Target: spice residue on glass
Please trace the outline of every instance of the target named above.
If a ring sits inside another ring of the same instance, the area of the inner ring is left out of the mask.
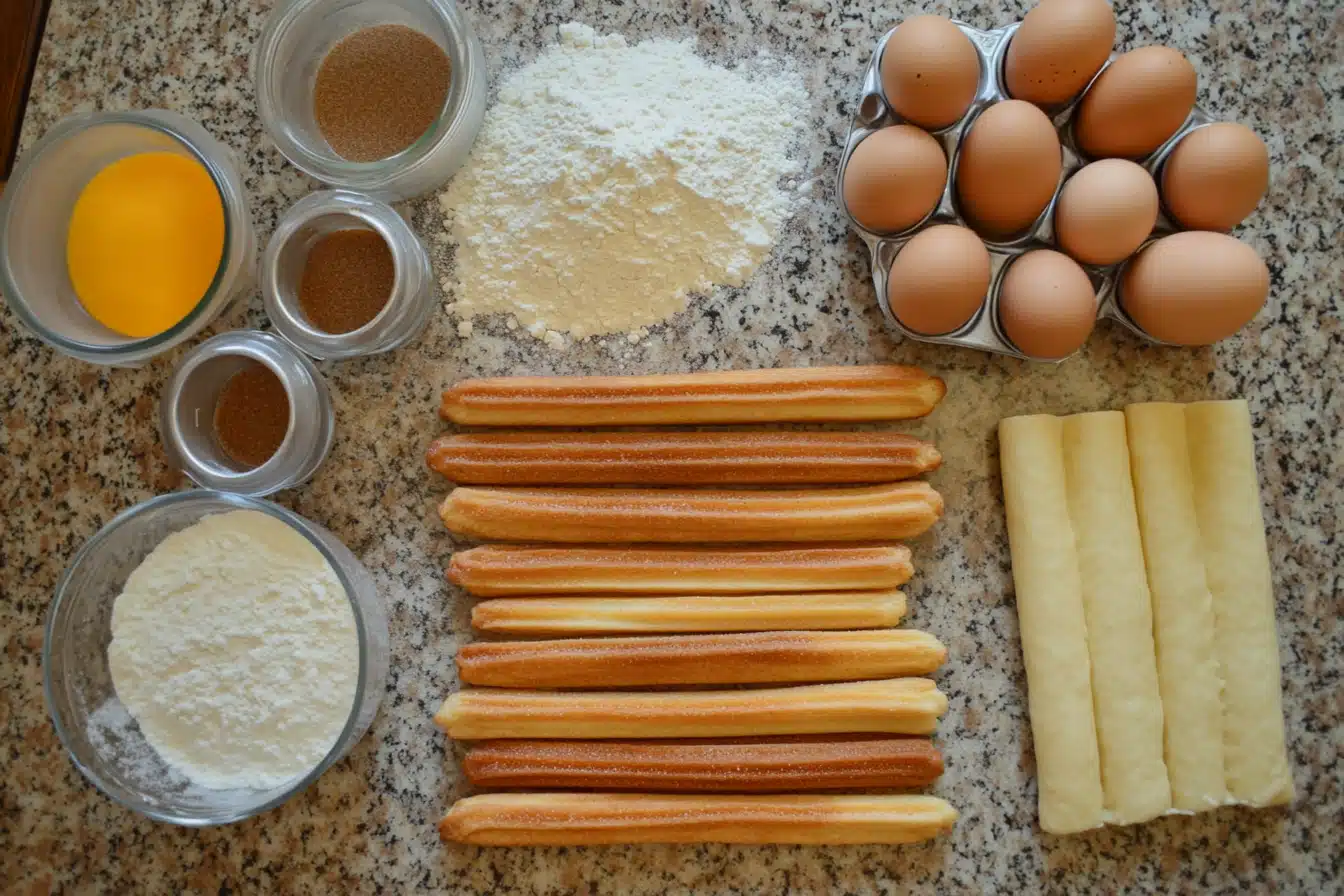
[[[450,85],[451,65],[448,56],[431,38],[406,25],[386,24],[360,29],[340,41],[330,50],[318,68],[314,90],[314,109],[317,126],[336,154],[349,161],[372,162],[390,157],[408,148],[430,128],[443,109]]]
[[[373,320],[390,299],[395,281],[395,268],[391,249],[381,235],[372,230],[350,229],[332,232],[319,239],[309,250],[299,286],[299,304],[304,315],[314,328],[330,334],[343,334],[359,329]]]
[[[290,407],[287,391],[278,376],[265,364],[253,361],[229,379],[221,391],[214,411],[214,427],[220,447],[231,460],[249,469],[260,466],[272,457],[282,444],[289,427]]]

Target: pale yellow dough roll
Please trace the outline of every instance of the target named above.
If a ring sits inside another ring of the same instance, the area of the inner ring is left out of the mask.
[[[1249,410],[1245,401],[1213,401],[1190,404],[1185,409],[1195,510],[1201,535],[1202,557],[1214,611],[1215,645],[1223,679],[1222,729],[1227,789],[1234,800],[1260,806],[1289,802],[1293,796],[1293,784],[1287,756],[1281,697],[1280,669],[1270,567],[1260,501]]]
[[[1172,808],[1163,744],[1163,716],[1153,636],[1152,613],[1131,476],[1124,415],[1117,411],[1073,415],[1062,420],[1069,513],[1076,542],[1092,672],[1091,681],[1107,821],[1126,824],[1150,820]]]
[[[1214,639],[1214,606],[1206,578],[1200,530],[1196,513],[1184,409],[1180,404],[1148,403],[1127,406],[1125,410],[1132,472],[1149,585],[1152,596],[1158,673],[1165,720],[1165,756],[1174,808],[1198,812],[1227,802],[1224,768],[1222,684]]]
[[[1028,684],[1028,700],[1036,759],[1040,825],[1046,832],[1064,834],[1097,827],[1103,823],[1103,795],[1094,714],[1082,586],[1074,533],[1069,519],[1061,420],[1050,415],[1007,418],[999,424],[1002,476],[1022,644]]]

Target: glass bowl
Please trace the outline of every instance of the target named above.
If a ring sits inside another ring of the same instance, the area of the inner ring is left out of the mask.
[[[195,122],[169,110],[147,110],[70,116],[60,122],[22,156],[0,200],[0,288],[18,318],[42,340],[61,352],[94,363],[115,366],[136,366],[186,340],[214,321],[232,301],[255,282],[256,240],[243,183],[227,148]],[[218,268],[206,293],[183,319],[163,333],[143,338],[126,337],[107,328],[90,316],[77,299],[66,266],[66,242],[72,210],[83,188],[94,175],[120,158],[146,152],[173,152],[201,162],[213,181],[224,209],[224,243]]]
[[[157,820],[191,827],[232,823],[271,809],[307,787],[350,750],[372,724],[385,688],[390,654],[386,614],[372,578],[350,550],[324,528],[270,502],[206,489],[158,496],[118,514],[79,550],[57,585],[47,618],[43,652],[44,694],[57,734],[77,767],[92,784],[115,802]],[[313,769],[273,789],[208,789],[190,782],[158,757],[114,693],[107,657],[113,604],[129,575],[165,537],[210,515],[235,510],[256,510],[280,520],[305,537],[331,564],[349,597],[358,636],[360,666],[353,705],[343,730],[326,756]]]
[[[294,165],[323,183],[367,193],[390,202],[413,198],[442,185],[465,162],[483,122],[486,104],[486,74],[482,45],[455,0],[280,0],[274,7],[256,44],[253,66],[259,115],[264,128],[283,155]],[[317,125],[312,101],[317,72],[328,51],[339,41],[365,26],[401,23],[434,40],[449,58],[452,73],[443,110],[425,134],[404,150],[378,162],[359,162],[342,159],[323,137]]]

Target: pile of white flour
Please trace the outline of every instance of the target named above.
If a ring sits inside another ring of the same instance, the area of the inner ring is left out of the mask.
[[[114,690],[152,747],[173,768],[198,785],[215,789],[276,787],[316,766],[336,742],[352,709],[359,667],[358,640],[353,613],[337,573],[314,546],[284,523],[258,511],[236,511],[208,517],[164,539],[130,576],[114,604],[108,657]]]
[[[460,316],[507,312],[535,336],[559,347],[565,331],[574,338],[625,331],[637,342],[644,328],[684,308],[689,293],[709,291],[714,284],[742,286],[765,256],[790,209],[791,194],[783,185],[800,167],[790,156],[808,108],[802,79],[765,57],[732,71],[697,58],[690,43],[655,39],[630,47],[620,35],[599,36],[589,27],[571,23],[560,28],[560,43],[505,79],[469,160],[441,197],[451,241],[457,244],[456,279],[443,282]]]

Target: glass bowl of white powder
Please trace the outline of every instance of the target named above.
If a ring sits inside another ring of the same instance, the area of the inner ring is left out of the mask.
[[[45,696],[57,733],[79,770],[108,797],[153,819],[192,826],[230,823],[271,809],[303,789],[349,752],[372,723],[385,687],[390,653],[386,615],[371,575],[330,531],[271,502],[204,489],[162,495],[120,513],[81,548],[58,584],[48,615],[43,653]]]

